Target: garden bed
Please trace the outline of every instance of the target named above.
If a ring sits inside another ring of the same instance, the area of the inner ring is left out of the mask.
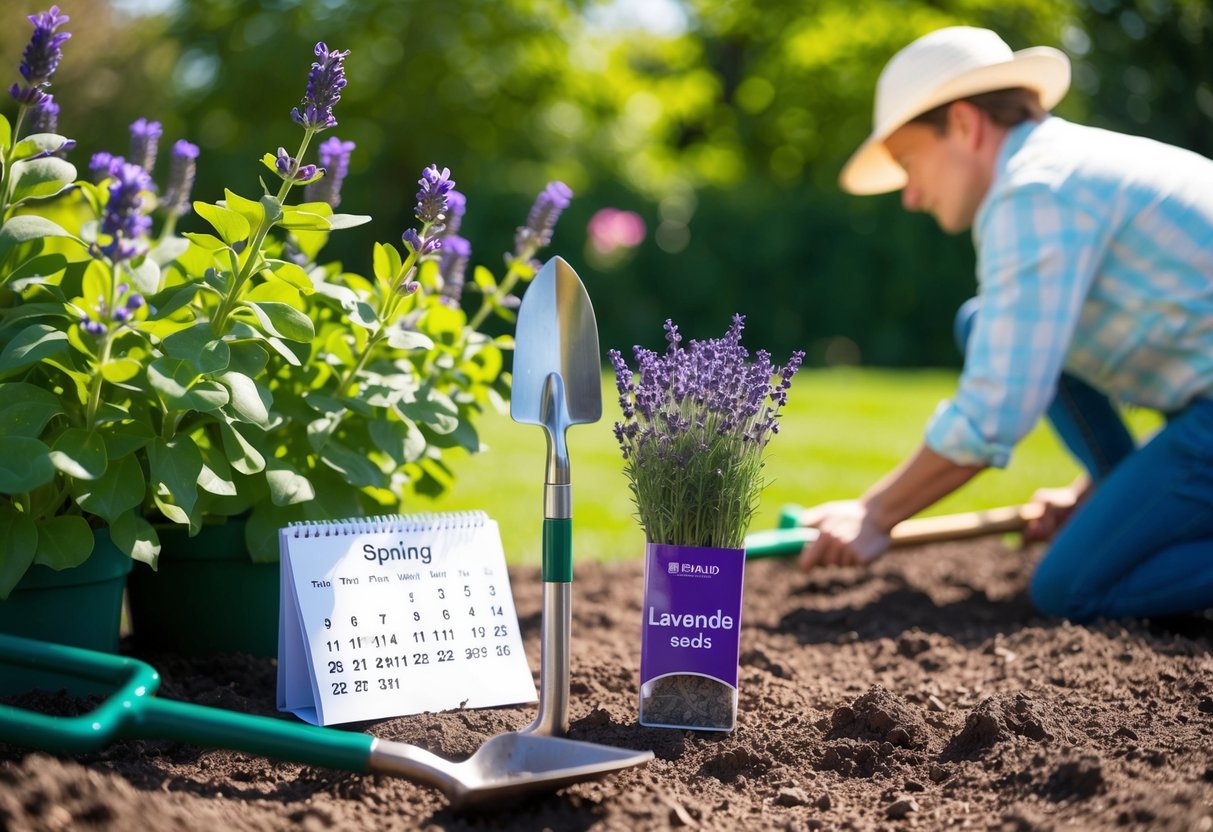
[[[1166,622],[1102,622],[1083,628],[1033,614],[1024,591],[1035,554],[989,541],[916,548],[887,557],[871,571],[826,570],[804,577],[783,561],[756,561],[746,567],[738,730],[728,734],[640,728],[636,719],[642,564],[577,565],[573,607],[572,738],[656,752],[649,765],[480,815],[454,815],[438,793],[402,780],[351,774],[167,742],[121,742],[98,754],[62,759],[0,745],[0,827],[12,830],[86,828],[211,830],[328,829],[865,829],[1212,829],[1213,820],[1213,620],[1198,616]],[[235,656],[194,661],[165,653],[144,655],[164,676],[163,695],[251,713],[274,714],[274,662]],[[407,717],[363,726],[377,735],[417,743],[452,758],[467,756],[490,736],[528,724],[534,705]],[[519,568],[511,574],[532,667],[537,666],[541,586],[537,569]],[[47,695],[40,707],[79,707]]]

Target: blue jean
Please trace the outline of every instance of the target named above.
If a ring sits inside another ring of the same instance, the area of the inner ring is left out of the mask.
[[[1064,444],[1085,468],[1095,489],[1064,525],[1037,566],[1030,585],[1030,597],[1042,612],[1084,622],[1100,617],[1144,617],[1174,615],[1213,607],[1213,398],[1197,399],[1178,413],[1168,414],[1165,426],[1139,449],[1109,398],[1078,379],[1063,373],[1046,415]],[[974,298],[962,306],[956,318],[956,337],[964,348],[978,307]]]

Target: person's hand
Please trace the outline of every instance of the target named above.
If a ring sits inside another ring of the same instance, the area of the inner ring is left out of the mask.
[[[1049,541],[1054,537],[1080,504],[1083,496],[1082,489],[1072,485],[1067,487],[1038,489],[1034,494],[1025,513],[1030,518],[1025,526],[1022,537],[1024,545],[1039,541]]]
[[[889,544],[889,535],[878,528],[868,507],[859,501],[840,501],[823,504],[806,510],[801,519],[801,525],[817,528],[820,534],[814,543],[806,545],[800,554],[798,562],[801,570],[808,571],[818,566],[836,565],[849,566],[869,564],[885,552]]]

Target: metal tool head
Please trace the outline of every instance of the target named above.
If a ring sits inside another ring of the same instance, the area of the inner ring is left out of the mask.
[[[601,363],[595,315],[585,287],[572,267],[558,255],[549,260],[540,270],[526,291],[517,316],[510,416],[519,423],[542,425],[553,431],[562,431],[569,425],[597,422],[602,416]]]
[[[538,792],[551,792],[570,784],[599,778],[619,770],[648,763],[654,756],[652,751],[638,751],[563,738],[521,733],[507,733],[490,738],[468,759],[452,767],[458,770],[458,781],[443,789],[455,810],[507,802]]]

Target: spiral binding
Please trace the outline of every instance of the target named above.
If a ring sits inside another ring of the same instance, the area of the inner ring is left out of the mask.
[[[488,514],[480,509],[448,512],[428,512],[409,514],[384,515],[319,521],[312,520],[291,522],[287,528],[295,538],[335,537],[374,533],[412,533],[424,531],[463,529],[484,526],[489,519]]]

